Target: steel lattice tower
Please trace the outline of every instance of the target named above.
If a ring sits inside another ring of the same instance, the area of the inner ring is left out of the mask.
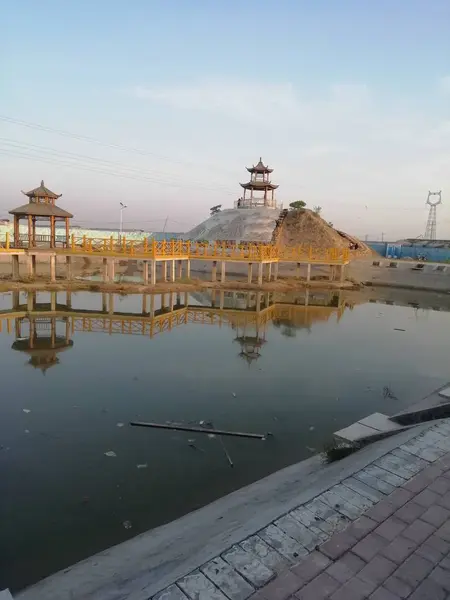
[[[441,196],[441,191],[437,192],[430,192],[429,190],[426,205],[430,206],[426,227],[424,238],[428,240],[436,240],[437,213],[436,207],[442,203]],[[432,201],[432,197],[438,197],[437,201]]]

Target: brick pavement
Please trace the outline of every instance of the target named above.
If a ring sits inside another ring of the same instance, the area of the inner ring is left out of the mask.
[[[450,600],[450,452],[381,500],[341,532],[334,535],[296,565],[283,572],[251,596],[251,600],[395,600]]]

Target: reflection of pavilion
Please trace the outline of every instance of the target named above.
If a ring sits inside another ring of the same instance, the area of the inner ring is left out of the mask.
[[[12,349],[29,355],[28,364],[40,370],[44,373],[53,366],[59,363],[58,354],[72,347],[74,342],[70,339],[70,324],[67,316],[59,317],[50,313],[52,307],[56,309],[56,293],[52,293],[52,303],[44,305],[43,314],[37,316],[31,313],[40,308],[36,303],[36,293],[29,293],[27,302],[28,315],[15,318],[15,334],[16,340],[12,345]],[[19,295],[16,291],[13,296],[13,303],[15,309],[20,308]],[[63,332],[57,332],[63,325]]]

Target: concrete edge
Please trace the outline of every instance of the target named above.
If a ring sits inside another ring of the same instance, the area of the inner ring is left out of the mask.
[[[19,600],[33,600],[38,597],[47,600],[71,600],[78,598],[85,600],[122,600],[129,597],[135,600],[145,600],[225,551],[234,544],[257,532],[281,516],[310,500],[399,446],[440,422],[436,420],[402,432],[362,449],[341,461],[321,467],[321,458],[317,456],[276,472],[265,478],[238,490],[206,506],[164,526],[151,530],[82,561],[41,581],[17,594]]]

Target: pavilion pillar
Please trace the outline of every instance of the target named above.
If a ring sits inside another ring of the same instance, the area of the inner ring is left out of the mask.
[[[252,263],[249,263],[248,266],[248,283],[251,284],[252,282],[252,275],[253,267]]]
[[[114,282],[115,278],[115,260],[114,258],[110,258],[108,259],[107,259],[109,263],[109,280],[110,282]]]
[[[256,312],[260,312],[261,308],[261,298],[262,294],[261,292],[257,292],[256,295]]]
[[[102,295],[102,312],[105,313],[107,312],[107,294],[103,292]]]
[[[223,290],[221,290],[219,294],[219,306],[220,310],[223,310],[224,306],[224,299],[225,295]]]
[[[56,281],[56,255],[51,255],[50,258],[50,279],[52,282]]]
[[[72,278],[72,257],[70,256],[66,256],[66,278],[67,280],[71,280]]]
[[[20,218],[18,215],[14,215],[14,247],[19,249],[20,245],[19,229],[20,223]]]
[[[340,283],[343,284],[345,279],[345,265],[341,265],[340,270]]]
[[[35,255],[30,255],[28,254],[26,258],[27,264],[27,273],[28,277],[33,278],[35,275],[35,259],[36,259]]]
[[[175,281],[175,260],[171,260],[170,271],[170,281],[173,282]]]
[[[310,292],[309,289],[310,288],[306,289],[305,294],[305,306],[308,306],[309,304],[309,296]]]
[[[12,255],[12,276],[13,280],[17,280],[19,277],[20,270],[19,269],[19,255],[15,254],[16,255]]]
[[[178,262],[178,269],[177,278],[180,279],[182,278],[182,262],[180,259]]]
[[[149,314],[152,319],[154,316],[154,294],[151,294],[150,297],[150,310]]]
[[[27,293],[27,310],[28,312],[32,312],[34,310],[35,300],[35,293],[30,291],[30,292]]]
[[[268,262],[270,263],[267,263],[267,274],[268,280],[270,283],[272,276],[272,263]]]
[[[155,285],[156,283],[156,260],[153,259],[151,262],[151,285]]]
[[[173,312],[174,306],[174,293],[172,292],[170,292],[169,297],[169,303],[170,311]]]
[[[217,261],[213,261],[212,266],[212,273],[211,278],[212,282],[216,282],[217,278]]]
[[[51,294],[51,310],[52,312],[56,311],[57,299],[57,293],[56,291],[52,291]]]
[[[166,260],[165,259],[162,263],[163,269],[163,281],[166,282],[167,282],[168,278],[168,265]]]
[[[262,285],[263,281],[263,264],[261,261],[258,265],[258,284],[261,285]]]
[[[149,265],[148,261],[145,260],[143,263],[143,280],[145,285],[148,285],[149,281]]]
[[[334,281],[336,273],[336,266],[334,265],[330,265],[329,279],[330,281]]]
[[[189,280],[191,275],[190,272],[191,268],[190,259],[187,259],[186,264],[186,276]]]
[[[70,244],[70,234],[69,223],[69,219],[67,216],[65,219],[66,241],[65,245],[67,249],[68,248]]]
[[[187,308],[188,304],[188,293],[186,292],[184,292],[184,300],[183,298],[184,306],[186,306]]]
[[[307,275],[306,279],[307,283],[309,283],[311,279],[311,263],[308,263],[307,266]]]
[[[301,264],[299,263],[297,263],[296,268],[296,278],[300,278],[300,274]]]
[[[55,218],[52,214],[52,216],[50,216],[50,246],[51,248],[55,248],[56,245],[55,240]]]
[[[102,275],[103,281],[104,283],[108,282],[109,278],[109,269],[108,260],[107,258],[103,258],[102,261]]]
[[[226,280],[226,263],[227,262],[223,261],[221,263],[221,281],[223,284]]]
[[[33,234],[32,236],[33,229],[32,216],[30,215],[29,214],[27,219],[28,229],[28,248],[30,248],[34,245],[33,242]]]
[[[148,314],[147,311],[147,294],[143,293],[145,294],[142,294],[142,313],[144,316]]]
[[[66,293],[66,306],[68,309],[72,309],[72,292],[69,290],[67,290]]]
[[[279,264],[277,261],[275,264],[274,262],[274,272],[273,277],[274,281],[277,281],[278,278]]]
[[[110,292],[108,300],[109,310],[108,309],[109,314],[113,314],[114,312],[114,294]]]

